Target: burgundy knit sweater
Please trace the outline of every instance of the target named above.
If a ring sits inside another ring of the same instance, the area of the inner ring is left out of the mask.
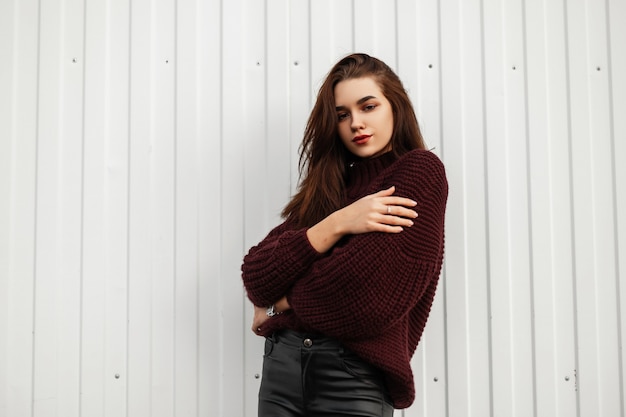
[[[443,259],[444,241],[444,220],[448,189],[444,166],[436,155],[428,151],[415,150],[397,159],[391,153],[358,162],[350,168],[346,205],[365,196],[395,185],[396,195],[410,198],[418,203],[414,209],[418,214],[413,226],[395,235],[376,232],[346,236],[325,254],[319,254],[311,245],[306,236],[306,228],[296,228],[288,220],[277,227],[245,256],[241,276],[249,298],[257,306],[269,306],[286,294],[292,309],[267,320],[259,333],[267,336],[280,329],[320,333],[337,339],[364,359],[383,370],[391,397],[397,409],[410,407],[416,397],[410,362],[421,336],[431,308]]]

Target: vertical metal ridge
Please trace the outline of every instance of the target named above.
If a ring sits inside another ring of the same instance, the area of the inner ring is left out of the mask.
[[[489,147],[487,123],[486,59],[485,25],[484,18],[484,0],[479,0],[480,10],[480,20],[481,68],[482,113],[483,143],[483,165],[484,173],[483,184],[485,192],[484,198],[485,214],[484,212],[485,228],[485,240],[486,246],[485,251],[487,295],[487,339],[489,362],[489,374],[488,378],[489,382],[489,416],[493,417],[494,413],[494,409],[493,394],[494,390],[493,359],[493,345],[492,310],[492,304],[491,259],[490,255],[491,251],[489,213]]]
[[[394,28],[394,50],[395,62],[394,68],[396,68],[396,72],[400,75],[400,67],[399,50],[400,50],[399,46],[400,32],[398,23],[399,19],[399,13],[398,0],[394,0],[393,4],[394,12],[394,19],[395,23]]]
[[[441,0],[437,0],[437,5],[436,9],[437,17],[437,48],[438,52],[437,57],[438,84],[437,88],[439,97],[438,104],[439,121],[440,143],[441,149],[440,153],[442,161],[445,161],[445,150],[443,136],[444,129],[443,116],[443,85],[442,80],[443,76],[442,72],[442,25]],[[449,329],[447,319],[448,305],[447,291],[442,291],[442,297],[444,316],[443,328],[444,346],[444,360],[445,386],[444,401],[445,415],[448,416],[450,411],[450,390],[449,386],[450,374],[449,357],[450,359],[449,344]],[[444,277],[447,278],[447,268],[445,262],[443,268]],[[444,290],[447,288],[447,279],[443,279]]]
[[[620,344],[623,339],[622,326],[622,305],[620,297],[621,293],[620,272],[620,263],[619,252],[620,244],[618,231],[619,220],[617,198],[618,200],[617,183],[618,182],[616,168],[617,164],[615,148],[615,119],[613,85],[612,45],[610,11],[610,0],[605,0],[606,40],[607,38],[607,59],[609,120],[611,163],[613,207],[614,239],[615,263],[616,306],[617,322],[617,339]],[[623,349],[617,349],[618,361],[619,366],[618,368],[619,392],[624,393],[624,356]],[[623,395],[619,395],[620,416],[625,416],[625,400]]]
[[[532,406],[533,412],[533,416],[537,416],[537,364],[536,341],[536,333],[535,326],[536,322],[535,311],[535,275],[533,247],[533,222],[532,173],[530,137],[529,102],[529,80],[528,45],[528,32],[527,19],[526,0],[521,0],[522,14],[521,12],[522,27],[523,79],[524,103],[525,140],[526,158],[526,181],[527,203],[528,229],[528,239],[529,285],[529,297],[531,336],[531,365],[532,385],[531,389],[533,402]]]
[[[128,9],[128,36],[127,89],[127,104],[128,108],[127,123],[127,140],[126,147],[127,151],[126,160],[126,183],[127,187],[126,192],[126,312],[127,318],[126,322],[125,361],[125,373],[126,377],[125,394],[125,416],[129,417],[130,408],[129,404],[131,380],[130,375],[130,318],[131,266],[131,212],[132,160],[132,118],[133,114],[132,103],[133,96],[132,91],[132,64],[133,48],[132,29],[133,25],[132,6],[131,0],[127,1]]]
[[[125,393],[125,411],[126,417],[129,417],[130,405],[130,364],[130,317],[131,265],[131,212],[132,160],[132,118],[133,114],[132,103],[133,96],[132,91],[132,67],[133,45],[132,32],[133,24],[132,3],[130,0],[127,2],[128,8],[128,39],[127,86],[127,104],[128,108],[127,123],[127,142],[126,147],[127,151],[126,160],[126,183],[127,187],[126,192],[126,312],[127,318],[126,322],[125,371],[126,378]]]
[[[263,115],[264,127],[263,131],[264,148],[264,156],[267,162],[269,150],[268,142],[269,140],[269,112],[270,104],[268,99],[269,83],[268,68],[269,70],[269,60],[268,41],[269,37],[268,32],[268,5],[267,0],[263,0],[263,34],[264,38],[263,47],[263,78],[264,82],[263,91],[264,100],[266,104],[263,109]],[[265,167],[265,177],[268,178],[268,165],[266,162]],[[244,231],[244,236],[242,242],[246,243],[245,234],[245,229]],[[244,302],[244,318],[246,312]],[[245,252],[245,247],[241,249],[244,254]],[[244,162],[244,171],[247,166]],[[246,196],[244,192],[244,203]]]
[[[195,319],[195,361],[197,369],[194,377],[195,387],[195,403],[196,417],[201,417],[201,373],[200,369],[201,359],[201,307],[202,303],[201,292],[201,264],[199,260],[201,257],[201,241],[199,230],[196,234],[195,251],[195,281],[196,291],[194,300],[196,304]],[[196,90],[195,101],[195,115],[196,135],[194,145],[196,149],[196,167],[200,168],[200,134],[201,130],[199,121],[201,113],[199,96],[203,90],[200,88]],[[194,31],[195,51],[199,58],[201,55],[198,50],[200,36],[201,18],[201,0],[195,0],[196,11],[194,25]],[[197,169],[199,179],[196,185],[196,212],[197,230],[200,229],[201,197],[200,198],[201,169]],[[198,74],[201,73],[202,64],[202,60],[198,59],[195,63],[195,68],[194,79],[196,83],[201,85]]]
[[[149,78],[149,84],[148,88],[150,99],[149,109],[147,110],[148,140],[151,150],[153,146],[155,130],[154,125],[154,104],[155,66],[153,65],[155,52],[154,40],[155,34],[155,17],[154,4],[156,0],[150,0],[149,17],[149,23],[150,41],[147,49],[149,50],[148,62],[150,63]],[[148,375],[146,379],[150,381],[151,385],[147,389],[150,400],[148,407],[149,411],[149,415],[153,415],[154,405],[154,392],[155,390],[153,362],[154,364],[154,345],[153,341],[154,335],[154,290],[155,286],[153,272],[151,269],[151,274],[148,285],[150,290],[148,306],[148,319],[150,328],[149,333],[149,353],[150,362],[148,368]],[[153,151],[147,159],[147,177],[148,199],[153,200],[153,189],[154,175],[153,171],[154,159]],[[152,208],[149,210],[150,219],[154,220],[154,212]],[[150,251],[151,256],[154,254],[152,247]]]
[[[313,38],[312,33],[312,22],[311,18],[312,14],[312,4],[311,6],[313,0],[307,0],[308,6],[308,19],[309,17],[308,26],[308,61],[307,63],[308,67],[308,71],[309,85],[312,85],[311,80],[312,82],[312,68],[313,70],[312,59],[313,54],[312,41]],[[310,87],[308,90],[308,98],[307,102],[310,104],[312,101],[312,92]]]
[[[356,29],[355,8],[355,0],[351,0],[350,3],[350,7],[351,13],[350,17],[351,21],[351,29],[352,33],[351,40],[351,52],[355,52],[356,44]],[[346,55],[345,52],[344,55]]]
[[[172,320],[172,371],[172,411],[176,413],[178,401],[177,392],[177,376],[176,372],[177,362],[177,348],[178,344],[177,335],[178,324],[176,319],[177,315],[178,275],[178,221],[177,217],[178,211],[178,103],[179,99],[178,90],[178,68],[179,64],[178,47],[178,0],[173,0],[173,59],[172,80],[173,94],[172,137],[172,232],[172,292],[171,296],[172,302],[172,311],[174,316]]]
[[[575,372],[578,373],[580,365],[579,354],[579,340],[578,317],[577,313],[578,309],[578,305],[577,300],[578,296],[576,263],[575,261],[576,239],[575,218],[574,214],[576,210],[574,198],[574,170],[572,126],[572,108],[571,89],[570,58],[569,21],[567,2],[569,0],[562,0],[564,17],[565,63],[566,93],[567,113],[567,132],[569,180],[569,193],[571,213],[570,226],[572,238],[570,250],[573,256],[571,260],[572,272],[572,287],[573,309],[572,313],[574,333],[574,340]],[[580,417],[580,391],[576,389],[576,417]]]
[[[227,0],[216,0],[219,2],[220,30],[219,54],[220,58],[219,73],[220,80],[218,94],[221,110],[223,107],[225,94],[224,89],[225,55],[225,46],[223,41],[225,29],[225,9],[224,5]],[[220,202],[223,201],[224,193],[223,179],[224,163],[224,128],[225,124],[224,117],[224,111],[222,110],[219,115],[219,125],[220,137],[218,153],[219,152],[220,173],[218,194]],[[219,221],[219,228],[216,232],[219,242],[217,246],[220,252],[219,261],[217,268],[219,272],[219,278],[216,283],[220,294],[223,286],[221,277],[224,264],[221,254],[222,249],[224,230]],[[221,345],[218,349],[220,359],[218,367],[222,373],[224,371],[223,360],[225,346]],[[225,325],[223,317],[219,317],[217,321],[217,333],[222,337]],[[220,398],[223,398],[224,386],[222,379],[215,388],[220,394]],[[222,416],[225,407],[222,400],[217,405],[217,415]],[[221,203],[218,203],[219,210],[221,216]]]
[[[38,199],[39,189],[39,160],[40,118],[41,56],[41,4],[42,0],[37,0],[37,19],[36,70],[36,85],[35,90],[36,94],[35,103],[35,128],[34,183],[34,206],[33,215],[34,219],[33,238],[33,268],[32,307],[33,311],[32,318],[31,357],[31,376],[30,409],[31,417],[35,417],[34,413],[35,393],[35,373],[37,363],[35,352],[35,345],[37,337],[36,332],[37,294],[37,258],[38,252],[37,247],[39,203]]]
[[[84,246],[85,238],[84,218],[85,208],[85,131],[86,75],[86,61],[87,1],[83,0],[82,31],[83,40],[82,45],[82,58],[81,62],[82,68],[81,115],[81,146],[80,155],[81,159],[80,164],[80,233],[79,238],[80,242],[79,257],[79,298],[78,307],[79,311],[78,348],[79,353],[78,362],[78,385],[82,392],[83,386],[83,340],[84,334],[83,330],[84,322],[84,254],[85,250]],[[78,411],[82,414],[83,400],[83,395],[78,395]],[[104,386],[104,381],[101,382]]]

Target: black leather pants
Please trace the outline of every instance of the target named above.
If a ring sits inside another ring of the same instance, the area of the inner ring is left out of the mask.
[[[259,395],[258,417],[339,417],[348,416],[371,417],[392,417],[394,411],[385,387],[384,378],[378,369],[362,360],[353,353],[343,348],[340,343],[332,339],[305,335],[287,330],[266,338],[262,380]]]

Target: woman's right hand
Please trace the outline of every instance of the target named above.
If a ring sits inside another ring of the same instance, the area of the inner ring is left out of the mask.
[[[345,207],[333,213],[307,231],[307,236],[311,244],[318,252],[323,253],[329,250],[342,236],[350,234],[359,234],[373,232],[396,233],[402,232],[404,227],[409,227],[413,225],[413,219],[419,215],[412,209],[417,203],[409,198],[394,196],[395,187],[392,187],[364,197]]]
[[[339,221],[343,229],[343,234],[358,234],[372,232],[401,233],[404,227],[411,227],[413,224],[413,219],[419,215],[412,209],[417,203],[411,199],[395,196],[393,196],[396,187],[392,187],[364,197],[345,207],[333,214],[339,216]]]

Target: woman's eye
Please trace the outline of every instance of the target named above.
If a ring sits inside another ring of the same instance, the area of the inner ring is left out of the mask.
[[[376,108],[376,105],[372,104],[367,104],[369,105],[364,106],[363,110],[366,111],[370,111]]]
[[[346,113],[339,113],[338,116],[338,120],[340,121],[345,120],[348,116],[348,114]]]

